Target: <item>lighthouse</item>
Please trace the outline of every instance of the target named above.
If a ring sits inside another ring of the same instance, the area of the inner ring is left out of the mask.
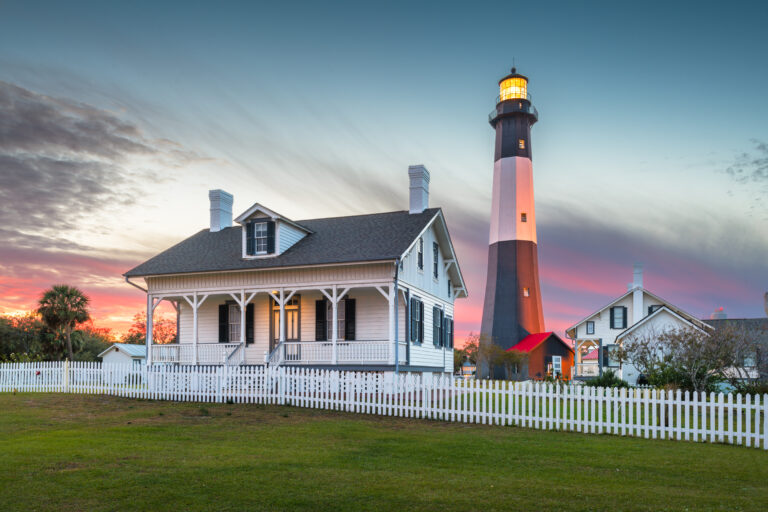
[[[499,81],[499,94],[494,111],[489,115],[489,122],[495,130],[495,148],[487,276],[481,330],[480,347],[492,343],[508,350],[530,334],[543,333],[544,327],[539,279],[532,162],[531,127],[538,121],[538,113],[532,104],[528,89],[528,78],[512,68],[511,73]],[[492,370],[495,377],[502,378],[504,369],[500,368],[491,369],[486,366],[481,368],[480,375],[487,378]]]

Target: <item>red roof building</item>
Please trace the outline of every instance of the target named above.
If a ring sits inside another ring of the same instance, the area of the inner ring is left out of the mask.
[[[516,380],[537,379],[542,379],[548,376],[562,376],[570,379],[573,363],[574,351],[572,347],[553,332],[531,333],[506,351],[518,351],[527,354],[527,362],[509,377]]]

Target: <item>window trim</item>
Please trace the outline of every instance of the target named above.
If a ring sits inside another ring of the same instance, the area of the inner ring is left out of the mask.
[[[590,320],[588,320],[587,322],[586,320],[585,330],[587,335],[594,335],[595,333],[595,322]]]

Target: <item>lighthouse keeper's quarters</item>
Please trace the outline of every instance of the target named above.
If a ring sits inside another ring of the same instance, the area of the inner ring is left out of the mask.
[[[635,264],[633,282],[629,284],[627,292],[565,330],[566,336],[572,340],[575,352],[572,374],[573,379],[589,379],[600,375],[609,368],[631,385],[636,385],[640,372],[630,361],[619,364],[612,352],[626,340],[634,336],[653,336],[671,329],[697,329],[711,333],[713,328],[703,321],[643,288],[642,267]]]
[[[137,286],[136,279],[143,279],[147,296],[147,364],[195,365],[285,365],[322,368],[386,371],[453,372],[453,320],[455,299],[468,296],[442,210],[428,207],[429,172],[422,166],[410,166],[410,210],[364,215],[294,221],[256,203],[232,221],[232,195],[220,190],[209,191],[211,225],[124,274],[128,282]],[[151,336],[153,312],[161,301],[168,301],[176,307],[179,329],[177,343],[154,344]]]

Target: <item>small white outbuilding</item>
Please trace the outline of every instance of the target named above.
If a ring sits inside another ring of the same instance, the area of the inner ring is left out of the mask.
[[[115,343],[98,355],[104,364],[114,364],[140,366],[146,362],[146,345],[119,343]]]

